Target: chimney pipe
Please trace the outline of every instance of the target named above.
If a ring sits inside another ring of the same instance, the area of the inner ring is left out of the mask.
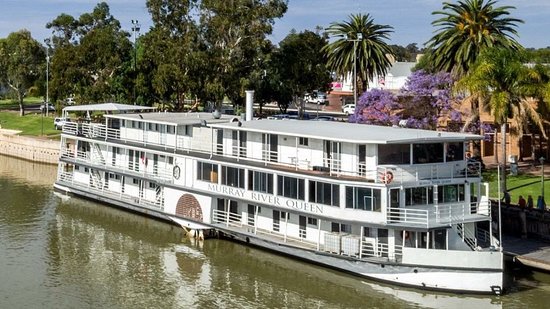
[[[245,117],[245,121],[251,121],[253,118],[254,90],[246,90],[246,107],[245,111],[246,113]]]

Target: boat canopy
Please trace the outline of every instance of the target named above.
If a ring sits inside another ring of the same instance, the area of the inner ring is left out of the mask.
[[[89,112],[100,111],[110,113],[123,113],[137,111],[151,110],[155,110],[157,108],[152,107],[136,105],[132,105],[116,103],[102,103],[100,104],[95,104],[83,105],[71,106],[63,108],[62,113],[62,117],[67,117],[69,112],[75,112],[79,111],[86,112],[89,117]]]

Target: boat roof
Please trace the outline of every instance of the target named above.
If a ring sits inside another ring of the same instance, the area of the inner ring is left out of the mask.
[[[124,112],[146,110],[153,110],[157,108],[152,107],[136,105],[132,105],[116,103],[101,103],[99,104],[92,104],[82,105],[70,106],[63,108],[63,113],[69,112],[80,111],[100,111],[113,112],[115,111],[120,112]]]
[[[481,140],[483,137],[479,135],[464,133],[437,131],[397,127],[378,126],[334,121],[327,121],[279,120],[262,119],[250,121],[218,123],[210,125],[215,128],[230,129],[235,129],[245,131],[267,133],[309,138],[341,141],[353,143],[376,144],[426,143],[432,142],[453,141],[458,142],[476,140]]]
[[[151,113],[144,113],[122,114],[103,115],[104,117],[109,118],[121,119],[137,121],[149,123],[154,123],[170,125],[192,125],[201,124],[205,125],[215,123],[228,122],[236,118],[235,116],[222,114],[219,120],[213,117],[212,113],[200,112],[182,113],[155,112]]]

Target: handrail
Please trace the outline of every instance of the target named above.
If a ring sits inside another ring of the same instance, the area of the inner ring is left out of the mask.
[[[419,225],[428,228],[429,226],[429,211],[423,209],[401,208],[389,208],[387,211],[387,217],[386,219],[388,223],[397,223],[406,224]]]

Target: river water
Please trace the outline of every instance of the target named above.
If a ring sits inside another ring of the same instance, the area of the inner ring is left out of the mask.
[[[470,296],[428,292],[382,284],[308,264],[225,240],[211,239],[199,243],[184,238],[180,229],[169,224],[77,198],[62,198],[53,192],[52,185],[55,179],[56,167],[0,156],[0,308],[411,308],[542,308],[550,303],[550,275],[521,269],[510,270],[510,276],[513,282],[509,293],[503,296]]]

